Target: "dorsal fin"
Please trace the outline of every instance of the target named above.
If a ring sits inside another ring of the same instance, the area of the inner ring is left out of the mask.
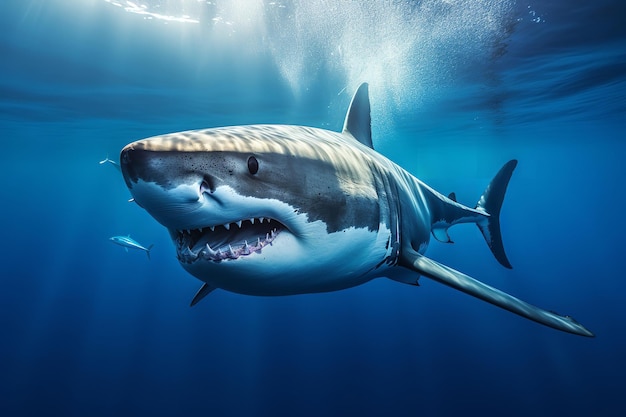
[[[350,104],[344,123],[343,129],[343,133],[348,133],[361,143],[373,149],[373,146],[371,134],[371,123],[370,106],[368,90],[368,83],[362,83],[355,93]]]
[[[448,196],[449,199],[455,202],[457,202],[457,200],[455,192],[451,192]]]

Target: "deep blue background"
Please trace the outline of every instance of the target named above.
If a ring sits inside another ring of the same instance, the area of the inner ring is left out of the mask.
[[[217,416],[423,415],[626,416],[626,312],[624,190],[626,141],[626,8],[621,1],[560,0],[551,2],[463,1],[380,2],[234,1],[208,4],[191,1],[183,11],[164,2],[146,2],[146,11],[195,17],[200,23],[182,23],[134,13],[103,0],[6,0],[0,4],[0,217],[2,221],[0,308],[0,416],[210,415]],[[187,305],[200,284],[179,267],[166,231],[138,207],[125,201],[130,197],[117,170],[97,162],[135,139],[173,131],[234,124],[287,122],[339,130],[352,93],[361,80],[370,83],[375,148],[440,191],[456,191],[459,201],[472,205],[497,169],[510,158],[520,159],[502,210],[503,239],[514,270],[500,268],[474,227],[459,226],[451,231],[455,245],[431,244],[427,255],[533,303],[574,317],[598,335],[589,340],[543,327],[424,279],[419,289],[383,279],[343,292],[263,299],[217,291],[191,310]],[[140,252],[127,253],[107,240],[109,236],[128,233],[144,244],[155,243],[151,262]]]

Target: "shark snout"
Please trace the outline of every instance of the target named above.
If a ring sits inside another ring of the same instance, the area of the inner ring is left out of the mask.
[[[139,176],[138,167],[144,164],[146,160],[142,161],[142,156],[145,157],[145,151],[139,149],[135,149],[135,143],[131,143],[122,149],[120,156],[120,167],[128,188],[132,188],[132,183],[137,183]]]
[[[178,153],[173,150],[156,150],[152,149],[150,140],[141,140],[130,144],[123,148],[120,155],[120,167],[128,188],[132,190],[139,182],[154,183],[165,189],[175,188],[182,184],[197,184],[198,189],[203,177],[199,172],[193,169],[193,162],[188,154]]]
[[[123,148],[120,154],[120,165],[126,184],[136,203],[147,211],[158,221],[167,227],[178,226],[188,223],[188,217],[199,209],[204,192],[209,192],[213,186],[210,179],[190,170],[180,163],[182,158],[173,152],[153,150],[149,148],[147,141],[139,141],[130,144]]]

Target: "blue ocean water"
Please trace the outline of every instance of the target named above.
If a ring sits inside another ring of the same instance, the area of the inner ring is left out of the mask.
[[[626,416],[626,295],[623,216],[626,142],[626,4],[617,0],[545,2],[446,0],[355,2],[234,0],[230,1],[6,0],[0,4],[0,177],[2,230],[0,309],[0,415],[125,416],[143,415],[276,416],[445,416],[449,415],[522,416]],[[427,255],[532,303],[574,317],[597,334],[595,339],[578,337],[538,325],[424,278],[418,288],[383,279],[341,292],[283,297],[254,297],[216,291],[192,309],[188,304],[200,283],[181,269],[166,231],[140,208],[127,202],[129,194],[118,171],[98,162],[138,138],[187,129],[255,123],[299,124],[340,130],[352,92],[363,80],[370,83],[375,148],[441,192],[455,191],[459,201],[472,205],[501,164],[514,157],[519,160],[501,213],[504,242],[514,270],[503,269],[494,259],[474,226],[458,226],[451,230],[454,246],[431,242]],[[155,243],[150,262],[142,252],[127,252],[107,240],[111,235],[129,235],[146,245]]]

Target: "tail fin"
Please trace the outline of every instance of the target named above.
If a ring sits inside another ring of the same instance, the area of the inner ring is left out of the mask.
[[[477,224],[493,254],[500,264],[507,268],[512,268],[504,250],[500,228],[500,214],[501,208],[508,184],[514,169],[517,165],[517,160],[511,160],[505,164],[495,176],[478,201],[476,208],[487,212],[490,216],[483,221]]]
[[[147,248],[146,253],[149,260],[151,259],[150,256],[150,252],[154,245],[155,244],[152,244]]]
[[[110,159],[107,153],[107,155],[104,160],[99,161],[99,164],[102,165],[108,163],[114,166],[116,169],[121,170],[119,163],[115,162],[116,161]]]

